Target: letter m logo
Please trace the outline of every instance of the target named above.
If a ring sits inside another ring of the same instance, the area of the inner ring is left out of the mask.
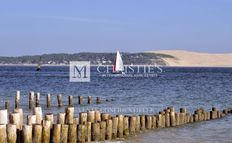
[[[70,61],[69,70],[70,70],[69,72],[69,76],[70,82],[90,82],[90,61]]]

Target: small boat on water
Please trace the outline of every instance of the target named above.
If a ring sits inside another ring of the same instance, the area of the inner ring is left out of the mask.
[[[41,71],[41,64],[38,64],[36,70],[37,71]]]
[[[123,61],[121,56],[118,50],[117,52],[115,62],[113,66],[113,70],[112,73],[115,74],[125,74]]]

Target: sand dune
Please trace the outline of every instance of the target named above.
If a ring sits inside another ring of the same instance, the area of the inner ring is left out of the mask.
[[[176,50],[166,50],[162,51],[153,51],[151,52],[165,54],[173,56],[175,58],[163,58],[163,59],[167,64],[169,66],[178,66],[197,67],[232,67],[232,53],[224,54],[217,54],[203,53],[186,51]]]

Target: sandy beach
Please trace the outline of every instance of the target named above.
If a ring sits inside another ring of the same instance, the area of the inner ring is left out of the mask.
[[[177,50],[164,50],[160,51],[151,51],[149,52],[164,54],[170,55],[174,57],[175,58],[161,58],[166,62],[167,66],[188,67],[232,67],[232,53],[219,54],[205,53],[196,52]]]

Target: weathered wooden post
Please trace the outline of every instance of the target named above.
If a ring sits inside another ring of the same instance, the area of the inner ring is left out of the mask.
[[[6,100],[8,101],[5,101],[5,109],[9,110],[10,108],[10,101]]]
[[[162,114],[160,112],[157,116],[158,121],[157,122],[157,128],[162,128]]]
[[[62,99],[62,95],[60,93],[57,97],[58,105],[58,107],[62,107],[63,106]]]
[[[7,139],[6,126],[7,125],[0,125],[0,143],[6,143]]]
[[[140,116],[136,116],[136,129],[135,127],[136,132],[140,132],[141,126],[140,122],[141,124],[140,120]]]
[[[42,126],[39,124],[34,124],[33,127],[33,142],[36,143],[42,143]]]
[[[33,112],[35,116],[36,114],[36,122],[37,124],[41,124],[41,122],[43,118],[42,114],[43,116],[42,112],[42,108],[40,107],[36,107],[34,108],[34,112]]]
[[[4,125],[7,124],[8,124],[8,110],[6,109],[0,109],[0,124]]]
[[[31,125],[36,124],[36,115],[28,115],[27,118],[27,125]]]
[[[83,105],[83,96],[78,96],[78,104]]]
[[[147,130],[148,128],[148,130],[152,128],[152,116],[148,115],[146,115],[145,118],[145,126]]]
[[[117,115],[118,119],[118,136],[119,138],[123,138],[124,122],[124,116],[122,115]]]
[[[16,125],[11,124],[7,124],[6,128],[7,138],[7,143],[16,143],[17,137],[17,130]]]
[[[106,122],[105,121],[101,121],[100,124],[100,139],[101,141],[105,141],[106,133]]]
[[[86,124],[87,122],[87,113],[85,112],[81,112],[80,114],[79,112],[80,124]]]
[[[176,120],[175,113],[176,112],[172,111],[170,113],[170,124],[172,127],[176,126]]]
[[[87,111],[87,118],[88,122],[94,123],[95,121],[95,111],[91,110],[93,111]]]
[[[61,125],[61,136],[60,143],[68,143],[68,127],[70,126],[66,125]]]
[[[52,126],[54,122],[54,115],[51,113],[47,113],[45,116],[45,120],[47,121],[51,121],[50,122]]]
[[[75,124],[79,125],[79,117],[74,117],[73,122],[73,124]]]
[[[51,129],[50,131],[52,125],[51,122],[52,121],[49,121],[43,120],[42,131],[42,142],[45,143],[50,143],[50,139],[51,131],[50,133]]]
[[[90,96],[88,96],[88,104],[92,104],[92,97]]]
[[[64,113],[58,113],[57,120],[57,124],[65,124],[65,118],[66,114]]]
[[[109,113],[102,113],[101,116],[101,120],[104,121],[108,120],[110,117]]]
[[[19,108],[16,109],[14,109],[14,110],[15,113],[19,113],[20,117],[19,121],[20,119],[20,130],[24,122],[23,109]]]
[[[153,115],[152,118],[152,128],[157,128],[157,119],[156,115]]]
[[[51,95],[49,94],[47,94],[47,99],[46,97],[47,101],[47,108],[50,108],[51,104]]]
[[[72,107],[74,106],[73,97],[74,96],[69,96],[69,106]]]
[[[165,112],[165,127],[170,127],[170,116],[169,112]]]
[[[32,125],[23,125],[23,143],[32,143]]]
[[[101,112],[99,110],[95,110],[95,122],[100,122],[101,120]]]
[[[106,123],[106,140],[111,140],[112,138],[112,120],[110,119],[111,120],[107,120]]]
[[[96,102],[96,104],[100,104],[101,102],[101,101],[100,97],[97,97]]]
[[[177,126],[181,125],[180,124],[180,113],[175,113],[176,125]]]
[[[179,115],[180,119],[179,117],[180,121],[180,125],[183,125],[185,122],[185,113],[180,113]]]
[[[140,115],[141,129],[141,131],[144,131],[146,127],[145,115]]]
[[[67,107],[66,110],[65,123],[68,124],[73,124],[74,120],[74,107]]]
[[[52,139],[52,143],[60,143],[61,133],[61,125],[59,124],[54,124],[53,126]]]
[[[100,123],[92,123],[92,141],[100,141]]]
[[[38,91],[36,94],[36,107],[40,107],[40,93]]]
[[[131,135],[134,135],[135,133],[136,119],[136,117],[134,116],[130,116],[129,119],[129,131]]]
[[[68,139],[68,143],[77,143],[77,125],[75,124],[70,124],[69,127]]]
[[[31,91],[29,93],[29,109],[33,109],[34,107],[34,93],[35,92]]]
[[[21,129],[20,115],[20,113],[11,113],[10,116],[9,120],[11,124],[13,124],[17,126],[17,129]]]
[[[91,122],[87,122],[86,129],[86,137],[85,137],[87,142],[91,142],[91,137],[92,123]]]
[[[198,122],[199,120],[198,114],[194,114],[193,117],[194,122]]]
[[[77,142],[81,143],[85,143],[86,131],[86,126],[84,125],[78,125],[78,129]]]
[[[116,139],[117,138],[118,130],[118,117],[112,117],[112,139]]]
[[[15,102],[15,108],[19,108],[20,95],[20,91],[16,91]]]

